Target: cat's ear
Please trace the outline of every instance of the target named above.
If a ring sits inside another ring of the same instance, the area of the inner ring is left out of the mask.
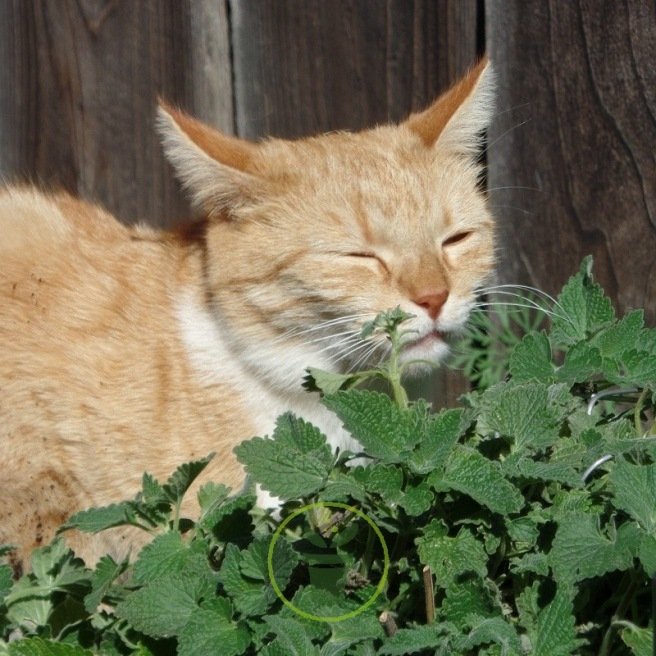
[[[250,169],[257,147],[254,143],[224,134],[174,108],[159,100],[157,123],[166,157],[174,168],[179,179],[191,195],[192,202],[212,218],[230,216],[230,209],[238,205],[257,188],[258,177]]]
[[[410,116],[405,124],[419,136],[427,146],[438,146],[443,149],[468,155],[474,155],[480,146],[481,132],[487,128],[492,116],[494,100],[495,80],[491,64],[487,58],[483,58],[475,67],[424,111]]]

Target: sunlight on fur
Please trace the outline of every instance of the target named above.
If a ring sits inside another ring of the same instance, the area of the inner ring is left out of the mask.
[[[306,366],[341,372],[375,362],[386,355],[386,344],[361,341],[360,326],[380,311],[397,306],[413,314],[405,357],[437,360],[446,355],[449,336],[461,330],[494,263],[493,222],[480,189],[477,156],[492,111],[493,73],[485,60],[427,109],[404,122],[355,133],[333,133],[296,141],[270,139],[257,144],[224,135],[163,103],[158,122],[166,155],[204,218],[192,229],[171,233],[124,226],[102,209],[62,194],[46,195],[30,188],[8,188],[0,193],[0,460],[3,476],[0,510],[0,542],[18,545],[17,561],[53,537],[55,529],[74,511],[131,497],[139,488],[143,470],[164,478],[182,462],[218,453],[194,488],[210,478],[238,489],[244,477],[231,449],[246,437],[269,434],[278,415],[288,409],[322,427],[333,447],[354,447],[337,421],[300,387]],[[137,549],[144,537],[123,528],[92,537],[71,533],[66,540],[90,563],[107,550],[118,556]],[[194,491],[184,512],[194,513]]]

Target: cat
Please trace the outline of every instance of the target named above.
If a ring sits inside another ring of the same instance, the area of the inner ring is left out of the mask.
[[[382,354],[385,345],[370,355],[358,336],[362,322],[395,305],[415,315],[408,326],[416,331],[403,350],[406,358],[441,359],[448,350],[447,337],[464,326],[478,288],[494,267],[494,223],[480,187],[480,138],[491,117],[494,81],[490,64],[484,59],[432,105],[397,125],[386,125],[356,133],[336,132],[295,141],[272,139],[256,143],[225,135],[162,103],[158,120],[165,153],[203,218],[185,230],[165,232],[146,227],[126,227],[101,208],[59,192],[47,194],[30,187],[7,187],[0,195],[0,542],[16,545],[13,563],[19,572],[32,549],[51,540],[57,528],[75,511],[132,497],[139,488],[143,471],[165,479],[180,463],[217,452],[198,483],[213,479],[239,489],[245,477],[232,448],[250,436],[270,434],[276,417],[288,409],[320,426],[334,447],[358,449],[339,424],[301,384],[307,366],[342,372]],[[114,529],[93,537],[67,532],[67,542],[90,563],[108,551],[119,558],[144,541],[135,531]],[[193,513],[194,489],[184,510]]]

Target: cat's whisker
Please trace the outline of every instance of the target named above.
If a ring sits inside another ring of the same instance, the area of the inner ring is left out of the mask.
[[[562,305],[555,297],[541,289],[529,285],[517,284],[501,284],[478,289],[477,288],[476,293],[506,293],[505,290],[510,290],[515,289],[527,291],[543,297],[550,301],[553,305],[561,310],[563,314],[562,318],[571,321]],[[527,297],[517,294],[523,298]]]
[[[360,356],[349,368],[349,372],[356,370],[361,363],[366,362],[381,345],[381,343],[374,343],[371,347],[362,354]]]
[[[540,311],[549,316],[565,320],[566,318],[545,307],[538,304],[518,303],[510,301],[491,301],[487,302],[486,301],[475,303],[472,310],[478,310],[480,311],[492,308],[503,307],[503,308],[512,307],[520,309],[528,309]]]
[[[339,342],[329,344],[320,349],[317,354],[323,353],[332,349],[339,349],[340,347],[349,346],[353,344],[356,344],[361,341],[359,334],[355,334],[343,339],[338,341]]]
[[[349,315],[325,321],[318,324],[306,327],[298,327],[287,330],[273,340],[275,342],[286,340],[290,338],[304,335],[310,333],[333,328],[342,324],[347,324],[353,322],[370,318],[370,314],[363,314]]]
[[[486,189],[486,193],[488,195],[492,192],[504,190],[517,190],[532,191],[544,193],[544,190],[534,187],[515,185],[511,185],[507,186],[502,186],[494,187]]]
[[[488,150],[495,144],[504,137],[513,131],[523,126],[533,119],[529,118],[518,123],[513,125],[509,128],[496,137],[493,141],[487,143],[485,147],[482,152],[482,154],[487,154]]]
[[[313,344],[345,336],[355,336],[359,337],[360,333],[360,329],[356,330],[349,330],[322,336],[305,342],[307,344]]]

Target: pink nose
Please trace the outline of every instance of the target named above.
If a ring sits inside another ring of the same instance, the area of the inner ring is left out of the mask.
[[[431,293],[425,294],[413,299],[413,302],[425,309],[432,320],[436,319],[447,299],[449,294],[448,290],[444,290],[437,293]]]

